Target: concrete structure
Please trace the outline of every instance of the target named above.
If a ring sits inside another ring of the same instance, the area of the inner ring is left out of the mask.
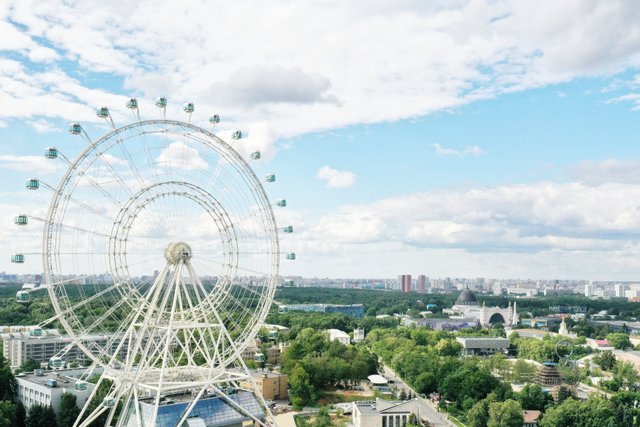
[[[355,328],[353,332],[353,342],[355,343],[359,342],[364,341],[365,337],[365,332],[364,328]]]
[[[591,320],[588,322],[598,325],[607,325],[610,330],[617,332],[624,332],[630,334],[640,334],[640,322],[636,321],[632,321],[606,320]]]
[[[337,329],[329,329],[327,331],[329,335],[329,341],[337,341],[345,345],[349,345],[351,342],[350,336],[345,332]]]
[[[408,401],[394,401],[378,399],[374,401],[353,402],[352,423],[354,427],[399,427],[406,426],[412,413],[423,423],[427,421],[425,417],[429,410],[421,399],[416,398]]]
[[[536,381],[541,387],[546,388],[551,388],[562,384],[562,379],[560,374],[557,368],[557,364],[550,362],[544,362],[542,368],[538,372],[536,376]]]
[[[360,304],[343,305],[327,304],[294,304],[290,305],[282,305],[278,308],[280,313],[285,313],[295,311],[331,313],[340,313],[352,317],[357,317],[359,318],[364,317],[364,305]]]
[[[467,287],[458,297],[454,306],[449,309],[444,309],[442,313],[449,314],[452,319],[466,319],[473,318],[477,319],[481,326],[486,327],[497,323],[501,323],[505,326],[513,326],[519,324],[519,317],[517,311],[516,303],[512,306],[510,302],[507,308],[493,307],[480,306],[474,293]]]
[[[267,349],[267,363],[273,366],[280,365],[281,361],[281,350],[279,346],[273,346]]]
[[[288,375],[272,372],[254,372],[252,377],[258,388],[258,390],[266,400],[283,400],[288,399]],[[241,386],[251,389],[251,383],[242,383]]]
[[[5,333],[0,335],[3,345],[3,353],[11,368],[16,369],[28,360],[33,360],[40,363],[47,363],[53,356],[60,355],[66,363],[77,362],[84,364],[89,361],[88,357],[76,346],[72,344],[71,338],[59,334],[58,330],[54,329],[43,330],[33,326],[28,332],[21,332]],[[97,352],[107,348],[110,353],[115,352],[120,342],[120,336],[104,334],[106,335],[89,335],[82,337],[82,343],[89,349],[93,349]],[[128,347],[125,343],[120,350],[120,354],[124,359]]]
[[[640,351],[615,351],[614,353],[618,361],[632,363],[636,371],[640,373]]]
[[[505,354],[510,346],[510,342],[508,339],[499,337],[457,337],[456,341],[460,343],[463,347],[463,354],[470,356],[474,355],[481,356],[488,356],[500,352]]]
[[[84,373],[84,369],[72,369],[70,370],[48,371],[37,370],[36,373],[24,373],[16,375],[16,379],[18,386],[18,400],[24,405],[27,413],[31,406],[37,404],[46,406],[51,405],[57,413],[59,408],[61,397],[64,393],[70,393],[76,395],[76,404],[79,408],[83,407],[90,395],[95,385],[77,379]],[[76,390],[76,383],[79,383],[78,390]]]
[[[540,418],[541,414],[541,411],[537,410],[524,410],[523,413],[523,421],[524,419],[523,427],[538,427],[538,422]]]

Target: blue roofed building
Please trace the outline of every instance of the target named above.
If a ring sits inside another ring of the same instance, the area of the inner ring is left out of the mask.
[[[195,405],[184,424],[178,427],[232,427],[242,426],[244,422],[253,420],[248,416],[239,411],[230,403],[219,397],[201,398]],[[140,400],[140,409],[142,416],[142,422],[141,427],[177,427],[180,419],[191,402],[190,395],[183,395],[176,398],[172,396],[166,397],[159,407],[156,422],[152,426],[151,421],[153,415],[154,403],[153,399]],[[265,419],[265,413],[258,400],[253,393],[246,391],[237,391],[228,397],[261,421]],[[135,416],[131,410],[125,425],[129,427],[137,427]]]

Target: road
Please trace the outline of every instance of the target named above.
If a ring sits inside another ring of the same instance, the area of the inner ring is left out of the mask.
[[[448,420],[447,415],[444,413],[438,412],[434,404],[430,400],[417,396],[424,403],[428,413],[420,415],[426,418],[436,427],[456,427],[455,424]],[[388,367],[383,364],[384,374],[386,378],[394,381],[393,385],[399,390],[405,390],[405,394],[413,390]]]

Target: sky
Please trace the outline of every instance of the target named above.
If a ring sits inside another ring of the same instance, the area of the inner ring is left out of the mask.
[[[0,3],[0,178],[3,183],[0,201],[0,271],[37,272],[41,264],[13,265],[9,255],[41,240],[41,229],[15,227],[13,216],[46,207],[52,193],[26,191],[24,181],[37,175],[55,184],[66,170],[62,164],[45,161],[44,148],[55,145],[73,158],[84,148],[83,141],[67,133],[68,123],[78,121],[96,138],[108,130],[95,114],[95,108],[108,105],[118,126],[133,121],[124,104],[131,97],[138,97],[142,118],[159,118],[152,101],[160,95],[169,98],[168,116],[183,120],[182,103],[193,102],[196,107],[191,123],[205,125],[210,114],[221,114],[223,130],[242,129],[242,154],[260,149],[264,156],[255,167],[258,173],[275,172],[278,180],[267,188],[271,199],[287,198],[288,208],[276,210],[278,225],[292,225],[296,233],[281,237],[281,251],[297,253],[297,261],[282,260],[281,274],[326,277],[394,277],[400,274],[460,277],[613,280],[640,280],[640,9],[633,0],[411,1],[204,1],[4,1]]]

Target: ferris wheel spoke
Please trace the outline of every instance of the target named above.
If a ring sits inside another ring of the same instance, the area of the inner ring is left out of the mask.
[[[86,298],[64,310],[47,320],[39,324],[42,325],[46,325],[51,323],[57,320],[61,317],[65,316],[78,311],[81,308],[91,303],[105,295],[112,292],[117,288],[121,286],[121,283],[114,283],[112,286],[108,287],[101,291],[91,296]],[[74,278],[75,279],[68,279],[63,281],[55,282],[53,286],[59,285],[64,283],[68,283],[71,281],[79,280]]]
[[[104,313],[99,317],[89,326],[85,329],[88,333],[95,330],[96,327],[103,324],[104,320],[105,321],[121,308],[124,305],[129,305],[129,301],[123,298],[121,298],[114,302],[112,306]]]

